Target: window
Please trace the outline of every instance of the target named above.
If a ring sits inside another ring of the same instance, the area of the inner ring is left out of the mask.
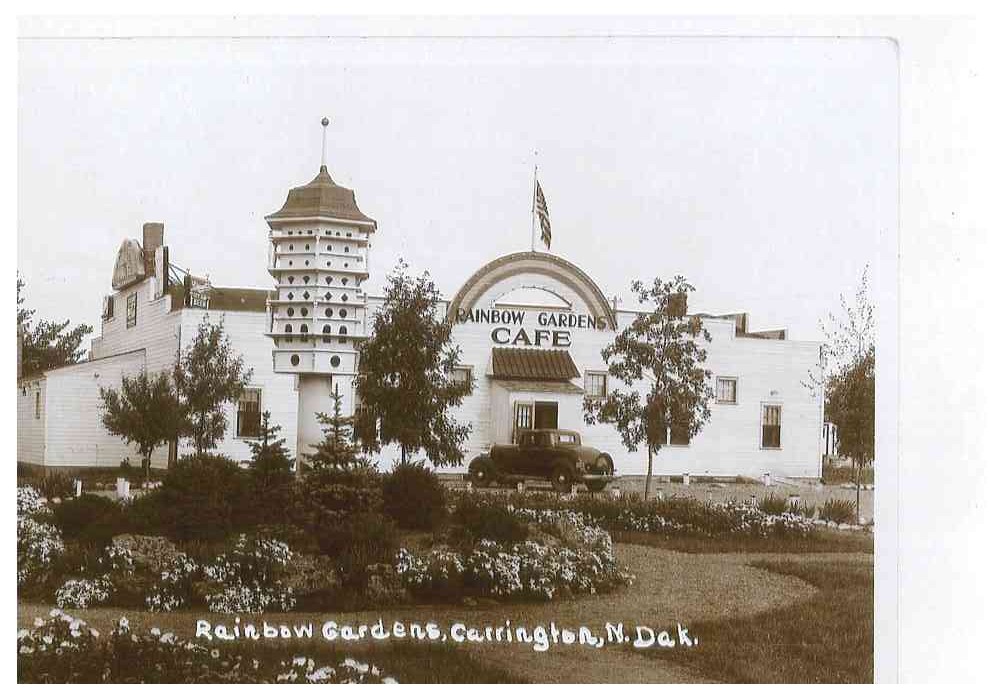
[[[294,367],[298,366],[300,362],[300,358],[297,354],[293,354],[290,358],[290,362],[293,367]]]
[[[603,398],[607,398],[607,373],[603,372],[589,372],[585,372],[585,392],[588,397]]]
[[[105,299],[105,306],[103,312],[103,317],[106,321],[114,318],[115,311],[114,309],[115,305],[114,303],[115,299],[114,296],[106,296]]]
[[[245,389],[237,403],[237,437],[257,437],[260,429],[261,403],[261,389]]]
[[[669,445],[686,446],[690,445],[690,439],[688,427],[686,424],[677,422],[671,422],[669,434]]]
[[[456,384],[463,384],[468,385],[472,383],[472,367],[468,366],[455,366],[450,375],[451,381]]]
[[[335,355],[330,358],[330,363],[333,368],[336,368],[340,366],[341,360],[339,356]]]
[[[35,419],[40,419],[41,415],[41,396],[39,391],[36,391],[35,396],[34,407],[34,411]]]
[[[344,318],[346,318],[348,312],[344,309],[340,309],[339,312],[339,317],[343,319]]]
[[[737,378],[718,377],[716,383],[716,402],[723,404],[737,404]]]
[[[137,292],[134,292],[127,297],[127,310],[126,327],[128,328],[136,326],[137,316]]]
[[[763,405],[762,410],[762,430],[761,447],[765,449],[781,449],[781,405]]]

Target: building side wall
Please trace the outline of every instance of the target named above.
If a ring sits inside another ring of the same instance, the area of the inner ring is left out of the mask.
[[[278,374],[273,371],[272,356],[274,345],[267,335],[268,315],[263,312],[203,310],[199,309],[183,309],[179,314],[181,322],[182,348],[187,348],[195,338],[198,326],[205,316],[213,323],[222,322],[234,353],[243,358],[245,367],[253,372],[248,387],[261,390],[261,411],[270,411],[272,424],[282,426],[278,437],[285,438],[290,454],[297,454],[297,414],[298,396],[295,376],[290,374]],[[228,403],[224,408],[227,424],[225,436],[215,450],[239,461],[251,459],[251,451],[244,439],[237,436],[237,405]],[[185,440],[180,447],[180,454],[191,454],[194,450]]]
[[[47,375],[46,419],[51,426],[59,426],[58,430],[47,431],[44,466],[59,467],[118,466],[124,458],[137,466],[142,463],[142,457],[134,447],[128,445],[119,437],[108,433],[102,425],[102,406],[100,388],[120,388],[122,376],[132,376],[141,372],[145,365],[145,352],[138,351],[54,370]]]
[[[102,321],[101,335],[92,342],[91,352],[92,360],[141,349],[146,351],[148,372],[157,372],[170,369],[176,360],[178,351],[178,328],[181,321],[181,313],[171,313],[171,299],[168,295],[154,299],[155,278],[148,278],[123,290],[114,292],[114,317]],[[127,300],[134,292],[137,296],[136,324],[130,328],[127,324]]]
[[[665,445],[654,458],[655,474],[772,475],[819,477],[822,417],[820,400],[801,384],[817,361],[818,343],[735,337],[734,321],[723,319],[704,320],[713,340],[707,346],[707,367],[717,376],[738,378],[738,402],[733,405],[712,403],[710,421],[688,446]],[[454,327],[453,340],[462,351],[461,363],[472,366],[475,390],[454,413],[458,421],[472,424],[472,433],[464,448],[463,470],[472,458],[496,442],[508,442],[511,430],[511,404],[516,400],[558,401],[560,427],[581,431],[584,443],[611,454],[619,474],[644,474],[648,467],[645,447],[629,453],[614,426],[584,424],[581,395],[491,391],[491,348],[499,346],[491,339],[492,324],[460,323]],[[586,371],[607,371],[600,352],[613,340],[616,332],[587,329],[567,329],[570,345],[566,348],[582,376],[572,382],[583,390]],[[782,405],[782,444],[780,450],[761,448],[762,404]],[[539,309],[526,311],[522,326],[535,341],[535,330],[553,330],[549,325],[539,325]],[[576,313],[586,313],[568,290],[561,289]],[[620,329],[631,322],[635,315],[627,312],[617,314]],[[538,349],[555,349],[544,338]],[[609,391],[622,387],[610,378]]]
[[[37,465],[43,465],[45,458],[45,432],[46,416],[45,405],[47,390],[47,383],[43,376],[18,382],[17,401],[17,461]],[[39,405],[39,414],[36,419],[36,399]]]

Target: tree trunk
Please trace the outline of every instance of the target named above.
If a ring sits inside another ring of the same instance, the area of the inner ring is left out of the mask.
[[[152,447],[147,450],[144,461],[145,463],[145,481],[148,483],[150,480],[150,473],[151,465],[152,453],[155,447]]]
[[[860,513],[861,467],[854,457],[853,461],[855,466],[856,494],[856,525],[860,524]]]
[[[407,460],[407,453],[406,448],[402,443],[401,446],[401,465],[406,464]]]
[[[645,482],[644,501],[648,500],[652,480],[653,466],[653,451],[649,444],[648,447],[648,468]]]

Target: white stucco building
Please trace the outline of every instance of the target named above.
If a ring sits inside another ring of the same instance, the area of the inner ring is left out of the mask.
[[[261,411],[269,410],[294,454],[301,454],[320,437],[313,413],[330,410],[336,388],[347,416],[356,410],[352,382],[357,370],[356,342],[367,336],[370,318],[382,299],[363,290],[376,222],[360,212],[352,190],[337,186],[324,166],[312,182],[290,190],[284,206],[267,218],[261,237],[275,285],[273,289],[219,288],[172,267],[162,224],[145,224],[142,241],[126,239],[119,250],[98,338],[93,339],[89,361],[18,380],[18,461],[52,467],[116,466],[124,457],[139,465],[140,457],[101,427],[99,388],[119,385],[122,375],[170,368],[204,316],[223,322],[232,344],[254,376],[240,403],[228,407],[228,433],[217,450],[241,461],[250,457],[248,445]],[[457,411],[457,418],[472,425],[463,466],[492,443],[510,442],[519,427],[557,427],[581,431],[583,441],[612,455],[618,475],[646,472],[646,452],[628,453],[612,425],[585,426],[581,405],[586,395],[600,396],[614,388],[600,353],[638,312],[616,307],[584,271],[562,257],[540,252],[516,252],[485,263],[439,310],[454,323],[453,340],[463,352],[458,379],[472,379],[475,389]],[[689,444],[667,444],[655,458],[656,474],[820,476],[822,448],[822,403],[802,384],[819,357],[819,342],[788,340],[784,331],[750,332],[746,313],[702,317],[713,341],[706,346],[716,394],[709,423]],[[156,451],[153,466],[167,466],[170,448]],[[390,467],[395,449],[378,456],[382,468]],[[195,240],[181,240],[176,258]]]

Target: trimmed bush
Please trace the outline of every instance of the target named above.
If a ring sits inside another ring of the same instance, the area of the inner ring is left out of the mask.
[[[55,524],[62,530],[64,537],[101,545],[108,544],[115,535],[129,531],[129,523],[125,511],[120,502],[92,494],[84,494],[78,498],[66,500],[52,507]]]
[[[426,468],[422,462],[408,463],[397,462],[394,466],[392,473],[386,478],[383,488],[384,510],[399,526],[408,529],[428,531],[437,528],[447,517],[447,497],[446,490],[433,470]]]
[[[333,558],[345,582],[359,588],[364,587],[368,579],[368,570],[371,565],[393,563],[400,546],[400,535],[394,523],[376,511],[361,514],[344,522],[328,531],[321,541],[321,551]]]
[[[452,516],[452,522],[455,528],[456,539],[463,542],[474,543],[484,539],[502,543],[511,543],[524,541],[529,534],[529,527],[523,520],[516,516],[512,510],[505,505],[495,503],[487,504],[478,501],[467,494],[464,494],[457,499]]]
[[[260,521],[265,513],[258,507],[267,501],[267,494],[255,493],[249,475],[240,469],[234,461],[218,455],[188,456],[179,460],[176,466],[165,473],[160,487],[151,493],[135,499],[128,509],[135,531],[144,534],[160,534],[176,541],[198,540],[215,541],[228,538],[236,532]]]

